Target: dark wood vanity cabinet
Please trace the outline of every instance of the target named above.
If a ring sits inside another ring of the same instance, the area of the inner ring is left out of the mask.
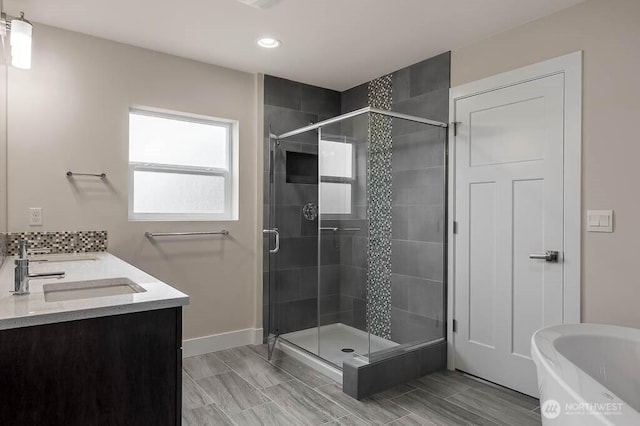
[[[0,425],[83,425],[179,425],[181,420],[181,308],[177,307],[34,326],[0,331]]]

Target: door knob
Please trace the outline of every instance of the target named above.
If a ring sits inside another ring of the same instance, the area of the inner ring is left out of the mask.
[[[533,253],[529,255],[530,260],[531,259],[537,259],[544,260],[548,262],[557,262],[559,257],[559,252],[557,251],[548,250],[543,254],[537,253]]]

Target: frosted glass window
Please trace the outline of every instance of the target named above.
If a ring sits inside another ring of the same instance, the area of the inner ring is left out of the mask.
[[[320,185],[320,212],[323,214],[351,214],[352,201],[351,197],[352,187],[352,183],[338,183],[322,182]]]
[[[195,175],[149,171],[134,171],[134,211],[140,213],[191,214],[223,214],[225,210],[225,181],[223,177],[208,175]]]
[[[238,210],[231,205],[237,198],[237,189],[232,168],[234,155],[232,140],[235,123],[220,120],[134,109],[129,112],[129,173],[130,179],[129,220],[173,220],[180,221],[203,220],[232,220]]]
[[[353,145],[348,143],[320,140],[320,175],[325,176],[349,178],[353,178]]]
[[[187,121],[182,118],[169,118],[132,112],[130,116],[129,127],[130,136],[129,154],[130,162],[167,164],[214,168],[228,168],[228,150],[229,126],[223,123]]]

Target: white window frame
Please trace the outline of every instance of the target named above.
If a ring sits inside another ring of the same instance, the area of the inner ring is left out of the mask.
[[[130,160],[130,150],[127,151],[128,161],[129,186],[128,215],[129,221],[224,221],[237,220],[237,170],[238,162],[236,157],[238,134],[238,121],[231,120],[146,107],[131,107],[128,112],[128,118],[133,114],[219,126],[227,129],[226,154],[227,168],[222,168],[187,166],[169,164],[142,162],[134,162]],[[223,178],[225,195],[224,203],[225,211],[221,213],[140,213],[134,212],[134,200],[135,182],[134,175],[135,171],[141,171],[165,173],[175,173],[185,175],[219,176]]]

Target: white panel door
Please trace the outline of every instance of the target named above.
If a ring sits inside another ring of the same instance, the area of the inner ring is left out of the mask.
[[[530,353],[530,341],[533,333],[540,327],[563,323],[563,179],[564,125],[564,79],[562,73],[464,98],[455,100],[455,119],[458,123],[455,140],[455,211],[457,226],[455,238],[455,315],[457,322],[455,337],[455,365],[458,369],[533,396],[537,396],[536,371]],[[543,254],[547,250],[558,251],[558,261],[530,258],[530,254]]]

